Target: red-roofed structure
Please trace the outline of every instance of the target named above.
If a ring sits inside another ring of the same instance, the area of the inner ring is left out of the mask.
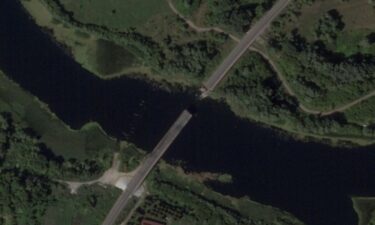
[[[144,219],[143,219],[141,223],[141,225],[166,225],[155,221]]]

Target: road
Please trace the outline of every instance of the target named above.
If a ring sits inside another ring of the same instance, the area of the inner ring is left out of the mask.
[[[210,92],[213,91],[224,78],[227,73],[239,59],[247,50],[250,46],[264,31],[275,18],[281,13],[283,9],[285,9],[288,4],[290,0],[280,0],[275,3],[275,5],[249,30],[237,45],[225,59],[215,71],[203,84],[201,97],[203,98],[209,95]]]
[[[173,142],[178,135],[190,120],[192,116],[190,112],[184,110],[175,122],[150,154],[146,158],[128,184],[127,188],[124,191],[119,197],[106,217],[102,225],[114,225],[118,217],[133,195],[140,186],[156,164],[160,159],[168,148]],[[212,75],[203,85],[201,97],[208,96],[209,93],[214,90],[230,69],[247,50],[250,46],[261,34],[268,26],[282,11],[288,4],[290,0],[279,0],[254,26],[250,29]]]
[[[146,158],[138,169],[134,176],[130,181],[126,189],[122,193],[117,200],[110,211],[107,215],[102,225],[113,225],[116,221],[122,211],[138,188],[140,187],[144,180],[151,171],[156,164],[160,159],[168,148],[190,120],[192,116],[191,113],[186,110],[184,110],[175,122],[170,128],[154,149]]]

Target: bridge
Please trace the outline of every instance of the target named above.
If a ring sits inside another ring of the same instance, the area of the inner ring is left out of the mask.
[[[128,204],[130,200],[133,195],[141,185],[147,176],[172,143],[190,120],[192,118],[192,114],[188,111],[184,110],[157,145],[151,153],[147,155],[145,159],[137,170],[133,178],[129,182],[127,187],[122,193],[117,200],[113,206],[111,210],[107,215],[102,225],[113,225],[116,221],[124,207]]]
[[[119,197],[106,217],[102,225],[114,225],[124,207],[128,204],[132,196],[141,185],[150,172],[179,134],[192,118],[192,114],[188,110],[184,110],[175,122],[153,150],[145,159],[139,167],[136,173],[129,183],[127,187]],[[249,30],[237,45],[224,60],[210,77],[203,84],[202,88],[200,89],[201,93],[201,98],[207,97],[219,84],[225,77],[227,73],[247,50],[250,46],[264,31],[269,25],[286,7],[291,0],[280,0]]]
[[[201,98],[207,97],[219,84],[225,77],[228,72],[254,42],[265,30],[276,17],[285,9],[288,4],[290,0],[279,0],[253,27],[249,30],[236,46],[224,60],[214,72],[203,84],[200,90],[201,92]]]

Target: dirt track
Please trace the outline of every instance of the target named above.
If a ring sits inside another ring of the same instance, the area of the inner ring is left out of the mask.
[[[303,112],[316,115],[327,116],[338,112],[342,112],[362,102],[371,97],[375,96],[375,90],[361,97],[346,104],[333,109],[328,111],[319,111],[308,107],[304,105],[299,101],[299,107]],[[201,27],[196,25],[195,23],[184,16],[176,9],[171,0],[167,0],[168,3],[172,11],[181,18],[185,20],[188,25],[197,32],[205,32],[214,31],[227,34],[233,41],[239,42],[240,40],[239,38],[229,33],[218,27]],[[286,78],[282,74],[274,62],[270,58],[267,54],[260,50],[254,47],[250,47],[249,50],[256,52],[261,55],[265,59],[266,59],[273,69],[277,75],[283,86],[288,94],[297,98],[298,99],[294,91],[290,86]]]

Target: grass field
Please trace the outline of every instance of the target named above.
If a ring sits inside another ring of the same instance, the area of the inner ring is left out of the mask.
[[[347,119],[351,122],[352,122],[366,126],[375,124],[375,97],[371,97],[371,98],[361,103],[356,106],[349,109],[345,111],[345,115]]]
[[[71,11],[76,19],[86,23],[96,24],[110,28],[124,30],[133,27],[138,27],[158,18],[172,13],[169,8],[165,0],[108,0],[104,1],[100,0],[60,0],[60,1],[68,11]]]
[[[334,43],[329,43],[329,47],[333,50],[347,55],[351,55],[357,52],[371,53],[375,53],[375,46],[363,46],[363,44],[366,40],[366,37],[375,31],[375,21],[370,19],[375,17],[375,10],[370,4],[368,0],[344,1],[337,0],[325,1],[318,0],[312,6],[305,6],[301,11],[301,17],[300,17],[296,27],[299,27],[302,35],[304,36],[310,41],[317,40],[314,34],[314,29],[320,17],[326,12],[332,9],[336,9],[341,15],[345,26],[343,31]]]
[[[112,187],[105,187],[97,185],[90,186],[85,186],[79,189],[78,193],[74,195],[70,194],[67,190],[55,190],[57,201],[49,207],[46,213],[44,221],[44,225],[97,225],[101,223],[121,192],[119,189]]]
[[[41,140],[58,155],[61,155],[65,158],[76,158],[83,159],[96,152],[103,151],[115,151],[118,147],[115,140],[109,138],[97,123],[86,124],[81,130],[73,130],[66,125],[51,112],[45,104],[41,103],[38,99],[27,93],[21,88],[10,80],[0,71],[0,110],[5,110],[10,111],[19,118],[19,120],[24,121],[39,135],[41,136]]]

